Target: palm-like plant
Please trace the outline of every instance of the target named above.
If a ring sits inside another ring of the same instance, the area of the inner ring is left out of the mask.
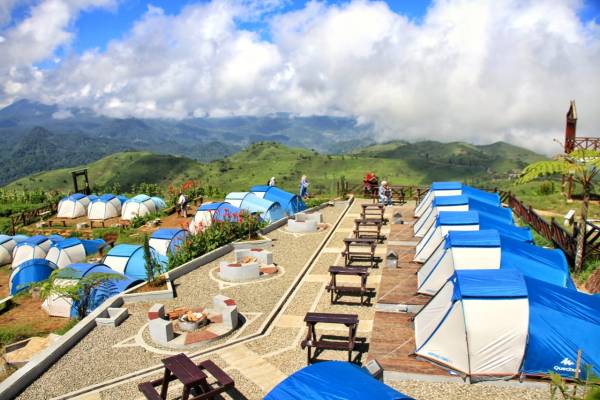
[[[590,195],[594,184],[593,180],[600,171],[600,152],[593,150],[586,150],[580,149],[567,154],[557,156],[552,160],[540,161],[529,165],[523,170],[518,182],[523,183],[529,182],[539,177],[555,175],[572,176],[574,181],[580,184],[583,189],[583,201],[581,206],[575,263],[575,270],[579,271],[583,264],[583,257],[585,242],[586,223],[588,211]]]

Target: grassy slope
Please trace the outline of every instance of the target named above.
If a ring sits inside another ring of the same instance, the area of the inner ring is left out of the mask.
[[[165,186],[182,182],[190,178],[197,179],[204,185],[211,185],[224,191],[245,190],[252,185],[266,183],[271,176],[276,176],[279,185],[288,190],[296,191],[296,187],[301,175],[305,174],[309,177],[314,192],[335,192],[335,182],[343,176],[352,182],[360,182],[365,172],[372,171],[395,184],[427,184],[434,180],[490,180],[490,170],[495,174],[502,174],[519,168],[520,163],[526,163],[543,158],[535,153],[502,143],[486,146],[475,146],[462,143],[423,142],[410,145],[400,141],[366,147],[352,154],[340,155],[323,155],[307,149],[286,147],[280,144],[268,143],[258,143],[225,159],[205,164],[186,158],[160,155],[144,152],[128,152],[114,154],[88,165],[92,185],[108,185],[118,182],[124,191],[133,183],[155,183]],[[11,183],[8,188],[41,188],[47,190],[69,191],[72,186],[70,174],[71,169],[60,169],[30,176]]]

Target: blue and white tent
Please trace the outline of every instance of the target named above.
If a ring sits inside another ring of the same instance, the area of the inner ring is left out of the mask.
[[[162,198],[154,196],[155,197],[151,197],[151,198],[155,205],[155,208],[157,211],[163,209],[167,207],[166,202]]]
[[[600,341],[597,336],[600,329],[600,298],[526,277],[516,270],[471,270],[457,271],[414,318],[416,349],[416,355],[475,380],[482,380],[497,377],[508,378],[522,374],[535,376],[555,372],[565,377],[573,377],[578,350],[582,351],[582,365],[592,365],[597,376],[600,371]]]
[[[123,244],[119,244],[110,250],[103,261],[103,263],[115,271],[123,274],[133,279],[140,280],[147,280],[146,263],[144,256],[143,246],[139,245]],[[159,255],[155,249],[150,248],[151,254],[154,259],[158,261],[161,266],[161,273],[166,271],[166,258]]]
[[[268,222],[273,222],[286,217],[285,212],[279,203],[259,198],[255,194],[248,192],[232,192],[226,196],[225,201],[236,207],[237,207],[252,214],[258,213],[262,219]]]
[[[152,198],[146,195],[142,194],[134,197],[128,200],[123,203],[122,210],[122,219],[127,220],[131,220],[137,216],[143,216],[150,213],[156,212],[156,205]]]
[[[56,265],[43,258],[33,258],[35,259],[30,259],[19,264],[12,272],[9,281],[9,290],[11,295],[14,295],[21,291],[26,289],[33,283],[40,282],[46,280],[54,270],[58,268]]]
[[[88,209],[87,213],[89,220],[104,220],[121,216],[122,203],[120,199],[114,195],[110,194],[105,194],[94,200],[88,205]]]
[[[149,240],[149,245],[157,251],[157,253],[163,256],[167,256],[169,251],[173,253],[181,246],[182,246],[189,233],[187,230],[175,228],[162,228],[152,233]]]
[[[14,269],[24,262],[33,259],[44,259],[46,256],[49,249],[53,242],[48,237],[40,235],[35,235],[17,244],[13,251],[12,269]]]
[[[484,215],[492,219],[496,219],[501,223],[513,224],[512,209],[492,205],[482,202],[467,195],[460,195],[458,196],[449,196],[437,197],[433,199],[431,207],[414,223],[414,235],[418,237],[423,237],[430,227],[435,223],[435,219],[440,212],[445,211],[478,211],[480,215]]]
[[[276,386],[266,395],[265,400],[345,400],[366,399],[391,400],[412,399],[370,376],[366,370],[352,363],[336,361],[328,361],[309,365],[295,372]]]
[[[213,202],[209,203],[202,203],[197,209],[193,220],[190,222],[189,229],[192,234],[195,234],[199,232],[201,226],[206,227],[211,225],[213,221],[230,221],[234,222],[238,220],[240,215],[241,209],[232,205],[227,202]]]
[[[262,185],[253,186],[250,191],[258,197],[274,202],[278,202],[287,214],[291,216],[306,209],[306,206],[304,202],[298,195],[290,193],[274,186]]]
[[[498,231],[501,236],[506,236],[524,242],[532,242],[533,238],[530,230],[526,227],[519,227],[512,224],[504,223],[494,218],[491,218],[484,213],[480,213],[476,211],[443,211],[438,214],[435,223],[416,246],[416,253],[414,261],[424,263],[443,242],[445,237],[449,231],[476,231],[482,229],[494,229]]]
[[[95,273],[103,273],[119,275],[120,279],[112,279],[104,281],[100,286],[92,290],[89,305],[88,312],[91,312],[109,298],[118,294],[142,282],[141,280],[135,280],[118,273],[102,263],[90,264],[79,263],[72,264],[58,272],[56,278],[56,283],[63,285],[73,285],[86,276]],[[78,317],[77,304],[73,304],[71,300],[56,296],[50,296],[43,302],[42,307],[50,316],[69,317]]]
[[[16,242],[12,236],[4,235],[0,235],[0,266],[11,263],[12,259],[13,251],[16,246]]]
[[[83,240],[76,238],[68,238],[52,244],[45,258],[59,267],[57,268],[63,268],[71,264],[84,262],[87,256],[97,253],[100,247],[105,243],[104,240],[99,239],[95,240]]]
[[[431,295],[435,294],[457,270],[476,269],[517,269],[527,276],[560,286],[575,289],[575,285],[571,279],[566,258],[563,252],[557,249],[547,249],[512,239],[508,237],[503,237],[495,230],[481,230],[479,231],[450,231],[445,239],[443,246],[439,246],[429,259],[422,266],[417,273],[419,293]]]
[[[88,196],[80,193],[76,193],[71,195],[60,200],[57,210],[57,218],[75,218],[82,217],[87,215],[87,208],[91,200]]]
[[[488,204],[494,206],[501,206],[500,198],[498,194],[485,191],[468,186],[460,182],[432,182],[430,189],[425,196],[420,202],[415,209],[415,217],[421,217],[430,207],[434,198],[446,196],[467,195],[474,199]]]

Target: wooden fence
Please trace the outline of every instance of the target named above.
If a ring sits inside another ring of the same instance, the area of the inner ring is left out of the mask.
[[[16,233],[16,229],[20,226],[26,226],[41,219],[45,217],[49,217],[57,212],[58,203],[52,203],[35,209],[29,210],[16,214],[11,215],[11,226],[12,234],[15,235]]]
[[[584,259],[590,257],[596,258],[600,258],[600,226],[586,220],[586,226],[585,241],[586,245],[584,255]]]
[[[499,192],[500,196],[504,199],[503,202],[507,204],[513,211],[518,216],[526,223],[532,227],[536,232],[545,238],[550,241],[564,252],[570,265],[573,266],[576,252],[576,238],[578,230],[575,226],[573,233],[567,232],[553,217],[549,222],[536,213],[531,206],[527,206],[518,199],[511,193]]]

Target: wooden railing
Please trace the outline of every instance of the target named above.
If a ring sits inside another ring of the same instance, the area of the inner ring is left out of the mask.
[[[600,258],[600,226],[586,220],[585,244],[586,243],[584,254],[584,259],[590,257],[596,258]]]
[[[574,232],[570,233],[566,230],[553,218],[549,222],[537,214],[531,206],[527,206],[515,197],[512,193],[508,192],[500,195],[506,199],[506,202],[516,215],[520,217],[523,221],[529,225],[539,234],[550,241],[564,252],[570,265],[573,266],[576,252],[576,244],[577,228],[574,228]]]
[[[16,231],[19,226],[26,226],[41,219],[45,217],[49,217],[57,212],[58,203],[53,203],[34,209],[11,215],[11,226],[12,234],[15,235]]]

